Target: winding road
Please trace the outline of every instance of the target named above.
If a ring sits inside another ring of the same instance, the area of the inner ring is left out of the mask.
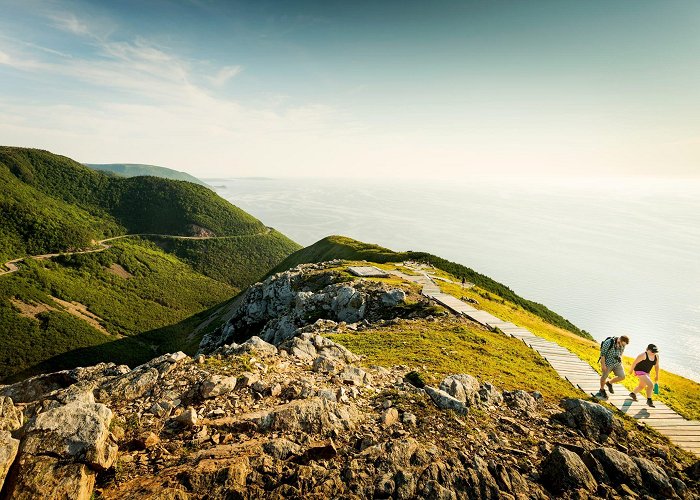
[[[272,228],[266,226],[265,230],[257,233],[241,235],[219,236],[188,236],[148,233],[128,234],[107,238],[96,242],[99,248],[69,252],[65,252],[45,254],[29,256],[18,258],[5,262],[4,265],[8,270],[4,271],[0,270],[0,276],[8,275],[18,271],[19,267],[17,264],[27,259],[42,260],[48,259],[59,256],[94,253],[104,251],[112,247],[107,242],[125,238],[136,237],[150,237],[189,240],[231,239],[250,237],[268,234],[272,231]]]

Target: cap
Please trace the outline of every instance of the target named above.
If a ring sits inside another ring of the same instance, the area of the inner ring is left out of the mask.
[[[646,349],[654,353],[658,353],[658,349],[656,345],[654,344],[649,344]]]

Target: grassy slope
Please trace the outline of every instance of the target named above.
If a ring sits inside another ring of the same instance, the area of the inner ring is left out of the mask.
[[[528,310],[528,301],[512,301],[513,292],[503,285],[493,286],[493,281],[489,279],[474,279],[474,275],[459,272],[456,276],[437,268],[435,274],[451,281],[460,282],[459,276],[467,276],[467,279],[478,285],[468,290],[461,287],[461,285],[438,281],[442,290],[458,297],[464,296],[473,298],[479,301],[478,307],[503,319],[525,327],[544,338],[555,342],[571,350],[598,370],[597,361],[599,350],[599,343],[568,328],[562,328],[569,322],[552,321],[553,314],[541,314],[541,309]],[[289,268],[304,262],[314,262],[336,259],[356,260],[360,259],[378,263],[394,262],[417,258],[415,252],[398,253],[375,245],[370,245],[347,238],[333,236],[325,239],[290,256],[277,267],[276,271]],[[661,399],[685,417],[691,419],[700,419],[700,384],[675,374],[662,370],[660,378]],[[631,389],[636,385],[636,377],[628,377],[624,384]],[[434,265],[440,266],[442,259],[429,258]],[[448,271],[452,269],[467,269],[462,266],[452,265],[446,267]],[[506,290],[505,297],[497,293]],[[631,359],[626,359],[627,367],[631,364]]]
[[[185,172],[178,171],[163,167],[144,164],[84,164],[94,170],[105,172],[110,172],[125,177],[148,176],[162,177],[168,179],[186,181],[206,186],[206,183],[195,177]]]
[[[9,376],[61,355],[54,363],[45,363],[44,369],[55,369],[89,364],[80,351],[70,354],[76,349],[103,344],[102,354],[92,358],[90,362],[109,360],[131,364],[148,359],[165,347],[183,347],[189,343],[183,338],[172,338],[176,333],[182,335],[184,330],[175,328],[168,332],[166,327],[172,327],[201,311],[212,307],[232,296],[237,290],[228,285],[203,276],[175,257],[167,254],[148,242],[121,240],[106,252],[58,258],[54,261],[33,261],[16,274],[0,279],[0,365],[0,379]],[[104,334],[84,321],[61,310],[61,306],[55,303],[51,296],[70,302],[79,302],[101,318],[100,322],[109,334]],[[41,313],[36,319],[22,316],[10,301],[13,297],[30,304],[47,304],[55,310]],[[134,277],[126,278],[109,273],[106,268],[115,263],[120,265]],[[196,347],[196,341],[192,341],[190,347]],[[118,341],[120,336],[129,337]]]
[[[469,281],[516,304],[553,324],[586,338],[591,338],[589,334],[581,330],[564,318],[550,310],[543,305],[521,298],[506,286],[465,266],[451,262],[436,256],[423,252],[397,252],[375,245],[365,243],[341,236],[329,236],[291,255],[278,266],[275,271],[288,269],[302,263],[317,262],[335,259],[358,260],[365,260],[378,263],[411,260],[429,262],[438,268],[457,276],[464,277]]]
[[[195,270],[207,276],[239,288],[252,284],[264,276],[265,272],[278,264],[282,259],[301,247],[277,231],[272,230],[267,233],[215,240],[186,240],[153,238],[153,241],[166,251],[172,253],[191,265]]]
[[[572,386],[558,376],[547,363],[521,342],[498,333],[490,332],[471,323],[457,319],[445,320],[433,322],[422,320],[381,328],[330,335],[332,339],[344,345],[356,353],[367,356],[365,363],[387,366],[405,364],[418,370],[427,382],[437,384],[445,375],[457,373],[469,373],[484,381],[489,381],[500,388],[509,390],[520,389],[531,391],[537,390],[553,402],[564,396],[572,396],[576,394]]]
[[[589,363],[600,372],[597,361],[599,354],[600,346],[598,342],[580,337],[568,331],[546,322],[539,317],[508,301],[497,295],[477,287],[466,290],[459,285],[438,281],[441,289],[445,292],[459,297],[463,296],[473,298],[479,301],[478,307],[494,315],[503,319],[525,327],[537,335],[557,343],[570,350]],[[675,374],[661,370],[660,379],[660,393],[658,397],[685,417],[691,419],[700,419],[700,384]],[[637,383],[637,378],[628,376],[623,383],[631,390]],[[633,358],[625,358],[625,367],[627,371]],[[456,279],[447,273],[442,273],[443,277],[452,280]]]

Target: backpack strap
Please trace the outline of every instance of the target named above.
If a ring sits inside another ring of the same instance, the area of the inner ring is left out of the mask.
[[[616,342],[617,338],[618,337],[611,337],[609,343],[608,342],[608,347],[603,355],[603,356],[607,356],[607,355],[612,347],[613,343]]]

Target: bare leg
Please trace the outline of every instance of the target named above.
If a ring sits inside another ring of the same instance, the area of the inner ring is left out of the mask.
[[[618,376],[609,381],[613,384],[619,382],[625,379],[625,378],[624,374],[623,376]]]
[[[646,387],[646,390],[647,398],[650,399],[652,398],[653,383],[648,375],[646,375],[639,378],[641,379],[639,380],[643,380]]]

